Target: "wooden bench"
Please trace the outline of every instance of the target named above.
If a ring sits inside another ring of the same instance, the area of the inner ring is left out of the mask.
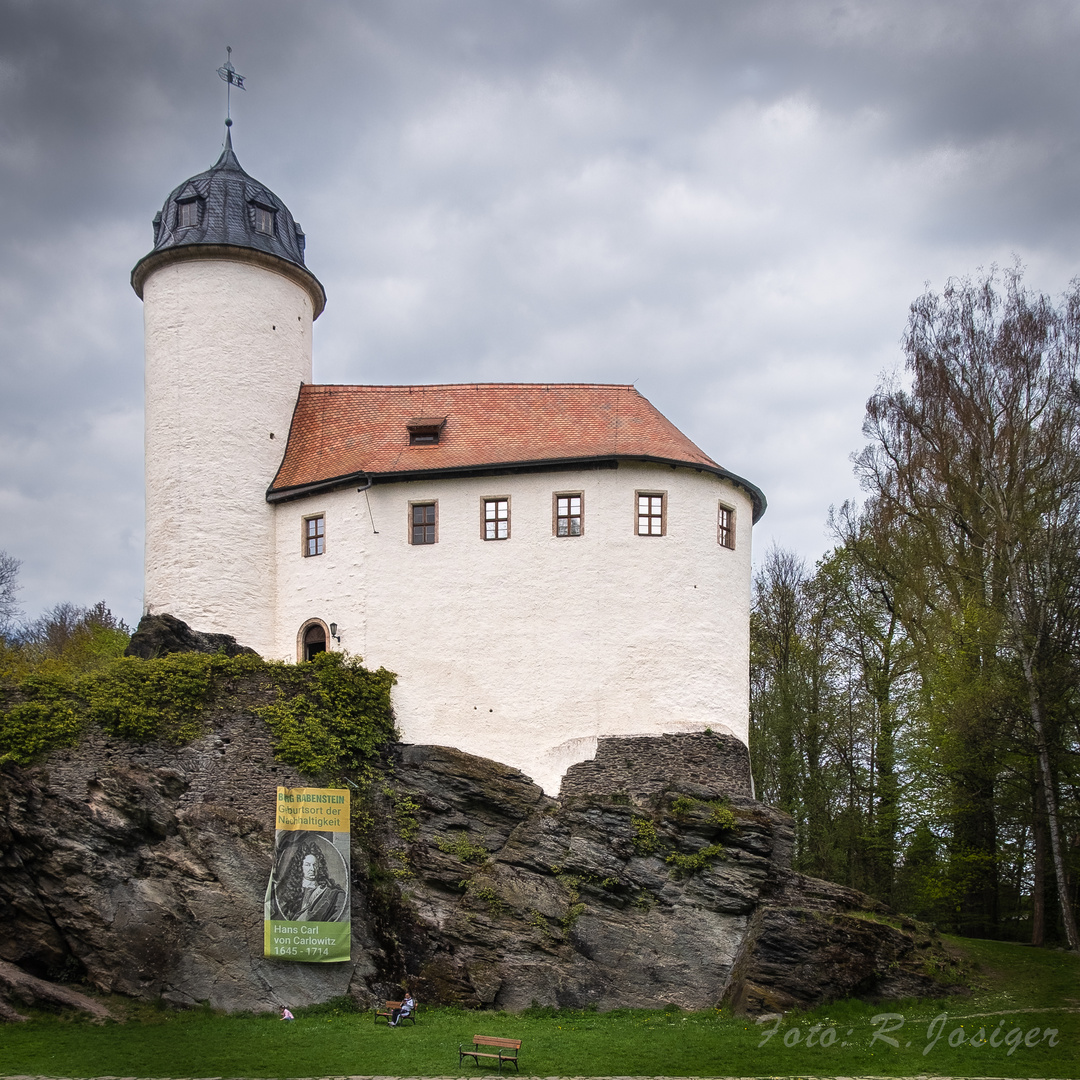
[[[459,1067],[466,1056],[473,1056],[475,1065],[479,1065],[479,1057],[498,1059],[500,1075],[503,1062],[512,1062],[518,1072],[518,1054],[523,1040],[477,1035],[473,1035],[473,1049],[467,1051],[459,1043]],[[482,1046],[496,1048],[496,1052],[487,1052],[476,1049]]]
[[[377,1025],[380,1017],[385,1017],[387,1024],[390,1024],[393,1011],[401,1008],[403,1002],[386,1000],[382,1009],[377,1009],[375,1013],[374,1021]],[[399,1022],[403,1020],[411,1020],[415,1025],[418,1006],[414,1005],[411,1011],[406,1015],[399,1018]]]

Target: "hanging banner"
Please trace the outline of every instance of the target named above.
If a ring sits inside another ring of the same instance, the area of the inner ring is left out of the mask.
[[[303,962],[338,962],[351,960],[350,883],[350,807],[348,789],[277,788],[274,862],[266,893],[264,912],[264,956]]]

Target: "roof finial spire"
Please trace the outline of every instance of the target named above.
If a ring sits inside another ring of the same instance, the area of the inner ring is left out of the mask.
[[[231,88],[235,85],[238,89],[245,90],[244,81],[245,77],[237,73],[231,62],[231,46],[227,46],[227,59],[225,65],[217,70],[220,78],[227,83],[227,116],[225,124],[228,129],[232,126],[231,113]]]

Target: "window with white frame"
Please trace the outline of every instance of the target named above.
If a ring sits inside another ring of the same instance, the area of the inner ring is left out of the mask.
[[[325,548],[325,516],[320,514],[303,518],[303,553],[305,557],[323,555]]]
[[[662,492],[637,492],[637,535],[642,536],[661,536],[665,534],[666,516],[666,494]]]
[[[555,513],[554,532],[557,537],[572,537],[581,536],[583,531],[583,493],[555,494]]]
[[[499,540],[508,539],[510,535],[510,520],[509,497],[483,499],[483,540]]]
[[[731,549],[735,549],[735,510],[720,503],[718,509],[718,521],[717,536],[718,542],[721,546]]]

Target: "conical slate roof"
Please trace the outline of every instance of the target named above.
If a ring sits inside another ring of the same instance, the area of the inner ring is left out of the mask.
[[[132,285],[141,297],[144,278],[167,251],[194,256],[210,253],[206,246],[248,250],[284,260],[302,271],[301,277],[309,281],[322,298],[322,303],[316,302],[316,316],[326,301],[322,287],[306,268],[304,259],[305,235],[286,205],[274,192],[245,172],[236,157],[228,129],[224,149],[212,168],[188,179],[172,191],[153,221],[154,243],[153,250],[137,264],[132,273]]]

